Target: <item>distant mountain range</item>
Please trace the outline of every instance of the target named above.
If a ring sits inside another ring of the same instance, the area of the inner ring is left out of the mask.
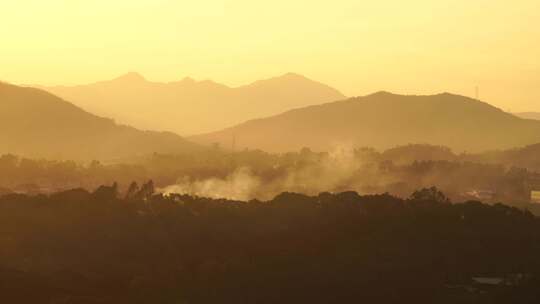
[[[145,131],[117,124],[113,120],[99,117],[43,90],[0,83],[0,152],[43,157],[82,159],[110,159],[157,152],[168,153],[180,153],[198,151],[203,148],[193,142],[206,145],[217,143],[226,148],[245,149],[260,149],[270,152],[296,151],[304,147],[319,151],[329,151],[338,146],[366,146],[383,150],[412,143],[446,146],[457,152],[477,152],[518,147],[540,143],[540,121],[518,117],[532,118],[531,113],[510,114],[481,101],[447,93],[428,96],[407,96],[383,92],[347,99],[336,90],[296,74],[289,74],[276,78],[259,81],[245,87],[231,88],[208,81],[197,82],[191,79],[170,83],[149,82],[135,72],[113,80],[78,87],[54,87],[47,90],[60,92],[66,100],[77,99],[86,108],[94,108],[97,113],[110,112],[118,121],[130,121],[141,126],[160,129],[206,129],[266,113],[278,113],[288,108],[296,108],[280,114],[250,120],[222,130],[189,137],[190,142],[173,133]],[[307,106],[301,106],[340,98],[343,100]]]
[[[118,78],[86,85],[45,87],[41,88],[61,97],[94,114],[112,118],[121,123],[145,129],[171,131],[183,135],[187,134],[191,135],[218,130],[235,125],[250,119],[275,115],[294,108],[344,99],[344,95],[329,86],[310,80],[300,75],[291,73],[279,77],[257,81],[248,85],[233,88],[210,81],[198,81],[188,78],[176,82],[162,83],[149,81],[137,73],[129,73]]]
[[[27,156],[82,160],[87,159],[111,159],[146,154],[154,152],[180,153],[197,151],[203,148],[172,133],[161,132],[141,131],[131,127],[116,124],[112,120],[99,117],[84,111],[72,104],[42,90],[0,83],[0,154],[11,153]]]
[[[481,101],[447,93],[429,96],[407,96],[381,92],[371,95],[297,109],[263,119],[252,120],[221,131],[190,137],[189,139],[206,144],[219,143],[225,147],[230,147],[233,140],[237,149],[260,149],[271,152],[284,152],[308,147],[315,150],[328,151],[339,145],[367,146],[379,149],[386,149],[411,143],[417,143],[448,146],[457,152],[476,152],[495,149],[505,149],[528,145],[540,142],[540,121],[521,119]]]
[[[538,112],[524,112],[520,113],[512,113],[515,115],[521,118],[526,119],[540,120],[540,113]]]

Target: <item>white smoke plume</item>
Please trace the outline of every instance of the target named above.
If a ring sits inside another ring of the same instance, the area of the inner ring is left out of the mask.
[[[355,182],[355,177],[359,176],[362,160],[355,156],[354,147],[347,145],[341,145],[332,150],[327,156],[309,165],[290,168],[285,174],[267,181],[251,172],[250,168],[244,167],[237,169],[231,174],[224,178],[211,178],[203,180],[193,180],[189,177],[183,177],[175,184],[159,190],[165,194],[175,193],[214,198],[223,198],[246,201],[252,199],[271,199],[276,195],[285,191],[302,193],[313,195],[327,191],[331,192],[335,191],[358,190],[359,184]]]
[[[175,184],[158,190],[165,194],[176,193],[193,195],[202,197],[217,198],[224,198],[236,200],[249,200],[254,197],[260,186],[260,180],[252,174],[250,168],[243,167],[236,170],[230,175],[223,179],[215,178],[211,178],[203,180],[198,180],[192,181],[190,177],[184,177]]]

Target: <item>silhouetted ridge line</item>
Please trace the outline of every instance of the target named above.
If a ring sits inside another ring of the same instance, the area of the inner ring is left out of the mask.
[[[193,134],[212,131],[235,125],[249,119],[278,114],[294,108],[344,99],[346,97],[335,89],[297,74],[289,73],[281,76],[257,81],[237,87],[229,87],[210,80],[198,81],[190,78],[164,83],[148,81],[138,73],[129,73],[115,79],[79,86],[61,86],[43,87],[44,89],[70,101],[88,111],[102,116],[111,117],[121,123],[145,129],[174,131],[179,134]]]
[[[320,151],[328,151],[337,145],[369,146],[379,149],[385,149],[398,145],[404,145],[412,143],[422,143],[447,146],[458,152],[466,151],[475,152],[497,149],[506,149],[540,142],[540,122],[520,119],[484,102],[467,97],[448,93],[433,95],[401,95],[385,92],[378,92],[373,94],[329,103],[299,108],[277,115],[261,119],[252,120],[224,130],[191,137],[195,141],[202,143],[227,143],[235,135],[242,148],[260,149],[273,152],[281,152],[298,150],[305,146]]]
[[[117,124],[112,120],[91,114],[62,99],[42,90],[0,83],[0,153],[10,153],[38,157],[82,159],[112,159],[156,152],[174,152],[179,153],[195,151],[201,148],[193,144],[170,132],[163,132],[141,131],[131,127]]]

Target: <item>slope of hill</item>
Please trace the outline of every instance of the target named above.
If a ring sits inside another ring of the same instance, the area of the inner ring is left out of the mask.
[[[352,144],[356,146],[368,146],[381,149],[412,143],[421,143],[447,146],[456,151],[467,151],[474,152],[495,149],[510,148],[540,142],[540,122],[518,118],[486,103],[465,97],[446,93],[429,96],[405,96],[382,92],[371,95],[297,109],[272,117],[250,121],[218,132],[195,136],[190,139],[202,143],[219,143],[229,146],[233,137],[238,148],[258,148],[268,151],[279,152],[297,150],[303,147],[309,147],[315,150],[328,150],[338,144]]]
[[[524,112],[520,113],[515,113],[513,114],[520,118],[527,119],[540,120],[540,113],[538,112]]]
[[[279,77],[255,82],[249,85],[233,88],[210,81],[196,81],[190,78],[175,82],[166,83],[150,82],[137,73],[129,73],[116,79],[85,85],[68,87],[62,86],[42,88],[71,102],[92,113],[113,118],[119,122],[147,129],[172,131],[181,134],[193,134],[218,130],[254,118],[278,114],[293,108],[339,100],[346,98],[336,90],[325,85],[308,79],[300,75],[290,73]]]
[[[191,143],[172,133],[141,131],[127,126],[117,125],[111,120],[92,115],[86,112],[70,103],[42,90],[16,86],[0,82],[0,154],[9,153],[35,157],[67,158],[78,159],[109,159],[155,152],[185,152],[200,149],[198,145]]]

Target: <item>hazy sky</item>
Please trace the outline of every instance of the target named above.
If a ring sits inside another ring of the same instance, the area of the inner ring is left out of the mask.
[[[392,1],[332,0],[280,0],[266,1],[244,0],[85,0],[0,0],[0,79],[17,83],[62,84],[77,84],[112,78],[129,71],[138,71],[151,80],[170,81],[189,76],[199,79],[210,79],[233,86],[289,72],[297,72],[335,87],[347,95],[361,95],[380,90],[387,90],[399,93],[432,93],[448,91],[471,96],[479,85],[481,98],[507,110],[520,111],[531,110],[540,111],[540,0],[398,0]]]

